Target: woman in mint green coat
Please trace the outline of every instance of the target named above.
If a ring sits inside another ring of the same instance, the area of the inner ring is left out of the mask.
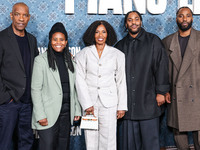
[[[44,53],[35,58],[32,77],[31,92],[33,104],[32,128],[38,130],[39,136],[40,136],[39,143],[39,150],[69,150],[71,124],[75,121],[79,120],[81,115],[81,109],[77,98],[75,86],[75,70],[73,61],[69,52],[68,45],[68,38],[67,33],[62,23],[55,23],[51,29],[49,35],[49,39],[48,50]]]

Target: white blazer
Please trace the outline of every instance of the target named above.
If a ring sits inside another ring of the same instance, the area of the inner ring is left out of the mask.
[[[94,105],[99,97],[104,107],[108,107],[117,106],[117,110],[127,110],[127,89],[126,85],[125,64],[125,57],[123,53],[117,49],[111,46],[105,45],[101,58],[99,58],[96,47],[95,45],[85,47],[85,48],[79,52],[76,56],[76,85],[77,90],[78,98],[83,109],[84,110]]]

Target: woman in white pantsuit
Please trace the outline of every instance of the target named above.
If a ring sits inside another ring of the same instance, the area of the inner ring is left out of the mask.
[[[86,46],[83,50],[76,55],[77,68],[76,77],[76,86],[79,100],[85,114],[92,114],[99,118],[99,130],[85,130],[85,134],[86,144],[87,150],[116,150],[116,123],[117,119],[122,118],[127,110],[127,91],[126,87],[125,64],[125,58],[124,54],[117,49],[112,46],[117,40],[115,31],[109,23],[105,21],[94,21],[89,27],[86,31],[83,37],[84,42]]]

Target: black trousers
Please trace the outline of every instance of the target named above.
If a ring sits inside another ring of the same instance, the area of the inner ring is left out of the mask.
[[[117,145],[117,149],[120,150],[160,150],[159,139],[159,118],[153,118],[155,119],[145,120],[136,121],[130,120],[121,120],[121,122],[118,122],[118,130]]]
[[[58,119],[54,125],[51,128],[43,130],[38,130],[39,136],[39,150],[69,150],[70,140],[71,123],[70,122],[70,112],[68,108],[68,111],[59,115]]]

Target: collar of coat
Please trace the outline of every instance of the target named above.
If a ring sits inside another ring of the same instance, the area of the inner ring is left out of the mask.
[[[186,50],[187,48],[191,48],[192,52],[193,51],[195,50],[197,45],[196,46],[196,41],[197,37],[196,39],[196,33],[197,33],[195,29],[192,28],[191,31],[187,47]],[[172,51],[176,51],[179,46],[180,49],[178,38],[179,32],[177,31],[177,32],[173,34],[175,35],[173,35],[169,50]]]
[[[129,41],[137,40],[142,41],[144,38],[144,34],[142,34],[146,32],[142,27],[141,29],[136,37],[134,39],[128,32],[127,37]]]
[[[177,78],[181,78],[182,76],[188,68],[192,62],[196,55],[196,53],[198,49],[198,41],[200,37],[198,37],[199,32],[192,28],[191,31],[190,37],[185,51],[184,57],[182,59],[181,52],[178,37],[179,32],[174,33],[172,36],[171,45],[170,43],[169,51],[171,51],[169,55],[173,62],[176,68],[179,72],[179,77]]]

